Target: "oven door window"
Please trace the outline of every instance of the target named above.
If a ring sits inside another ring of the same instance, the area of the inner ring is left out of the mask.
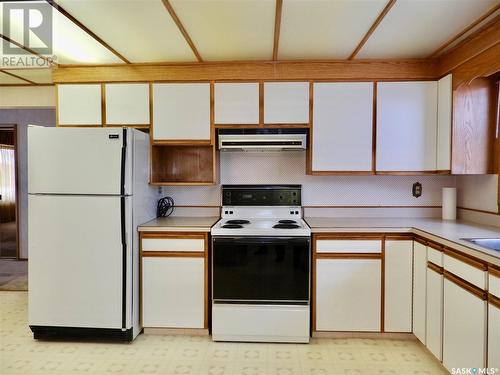
[[[236,238],[213,238],[213,301],[256,302],[266,301],[279,303],[294,302],[302,302],[307,303],[309,299],[310,243],[309,238],[296,237],[292,238],[246,238],[242,237]]]

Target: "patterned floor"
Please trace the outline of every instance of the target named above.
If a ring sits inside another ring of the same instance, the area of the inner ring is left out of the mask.
[[[447,373],[435,359],[415,341],[392,340],[344,339],[313,339],[310,345],[214,343],[207,336],[178,336],[140,335],[133,344],[39,342],[33,340],[27,324],[27,292],[0,292],[0,375],[20,374],[39,375],[100,374],[143,374],[252,375],[341,374],[395,374],[399,375],[422,374],[434,375]]]

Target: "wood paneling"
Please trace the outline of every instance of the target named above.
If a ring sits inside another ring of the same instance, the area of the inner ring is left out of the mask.
[[[146,81],[172,81],[247,80],[341,80],[350,81],[390,80],[417,80],[436,79],[438,64],[433,60],[411,59],[407,60],[365,60],[343,61],[275,61],[253,62],[218,62],[163,64],[137,64],[127,65],[123,64],[107,65],[68,66],[61,65],[54,70],[53,77],[54,82],[123,82]]]
[[[273,55],[272,59],[277,61],[278,53],[281,24],[281,23],[283,0],[276,0],[275,18],[274,37],[273,51]]]
[[[210,185],[215,183],[216,177],[215,154],[214,146],[193,146],[165,145],[151,145],[151,179],[150,183],[154,185]]]
[[[452,140],[453,144],[452,169],[452,174],[485,174],[493,172],[493,156],[495,133],[496,102],[494,103],[496,96],[496,87],[493,81],[484,77],[473,80],[470,84],[462,85],[455,90],[453,100],[453,129]]]

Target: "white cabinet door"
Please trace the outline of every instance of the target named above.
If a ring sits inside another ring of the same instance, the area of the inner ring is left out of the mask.
[[[488,309],[488,368],[500,368],[500,308],[490,303]]]
[[[264,123],[271,124],[287,123],[289,124],[296,123],[309,124],[309,82],[268,82],[264,84]]]
[[[413,251],[413,241],[389,241],[385,241],[385,285],[384,330],[387,332],[412,332],[412,271],[413,261],[412,257]]]
[[[102,125],[101,102],[101,84],[61,84],[57,86],[57,103],[58,125],[94,125],[98,126]]]
[[[313,116],[312,147],[312,171],[372,171],[373,95],[373,83],[314,83]]]
[[[198,258],[152,257],[142,257],[142,287],[143,321],[144,327],[192,328],[204,328],[204,258]]]
[[[430,268],[427,268],[426,309],[426,346],[434,356],[440,360],[442,360],[442,335],[443,313],[443,275]]]
[[[210,140],[210,83],[184,83],[174,84],[166,83],[164,84],[153,84],[153,140]]]
[[[486,335],[487,313],[487,302],[449,280],[445,278],[444,283],[444,313],[443,336],[443,365],[451,372],[453,368],[484,368],[486,357]]]
[[[452,141],[451,137],[452,131],[452,75],[449,74],[438,81],[438,106],[437,129],[437,170],[451,170],[451,145]]]
[[[413,287],[413,332],[418,339],[424,344],[426,343],[426,285],[427,263],[426,246],[414,240],[413,264],[414,262]]]
[[[381,314],[381,261],[377,259],[318,259],[317,263],[316,278],[316,330],[321,331],[380,331]]]
[[[259,83],[215,83],[214,94],[215,124],[259,124]]]
[[[145,83],[119,83],[115,84],[105,84],[105,91],[106,125],[146,125],[150,123],[150,117],[149,113],[150,109],[149,96],[149,84]]]
[[[388,82],[378,83],[377,94],[377,171],[436,171],[437,113],[437,81],[427,82]]]

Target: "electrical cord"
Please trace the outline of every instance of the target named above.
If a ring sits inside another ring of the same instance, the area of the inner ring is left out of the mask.
[[[157,207],[157,217],[167,217],[171,215],[173,213],[175,204],[173,198],[166,196],[166,197],[159,199]]]

